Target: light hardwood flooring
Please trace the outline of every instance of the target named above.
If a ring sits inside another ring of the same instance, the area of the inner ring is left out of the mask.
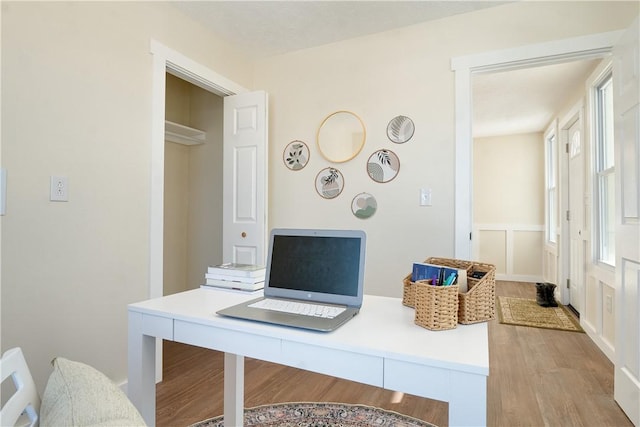
[[[487,426],[592,426],[629,427],[633,426],[613,399],[613,364],[584,333],[569,332],[505,325],[495,320],[489,322],[490,373],[487,388]],[[428,421],[441,427],[448,426],[447,403],[401,394],[378,388],[257,360],[245,359],[245,406],[249,407],[278,402],[307,401],[357,403],[388,409]],[[164,342],[164,379],[157,387],[157,426],[181,427],[222,413],[223,355],[218,352],[171,342]],[[496,284],[496,295],[535,298],[535,288],[532,283],[500,282]]]

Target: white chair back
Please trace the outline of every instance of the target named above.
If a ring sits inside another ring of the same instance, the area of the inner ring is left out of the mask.
[[[0,373],[1,379],[0,383],[4,383],[7,378],[11,376],[15,388],[15,392],[9,399],[3,398],[6,402],[0,410],[0,426],[14,426],[24,413],[29,420],[29,426],[36,427],[39,425],[39,414],[41,401],[34,382],[23,354],[20,348],[16,347],[6,351],[2,356],[0,363]],[[3,386],[3,390],[7,388]]]

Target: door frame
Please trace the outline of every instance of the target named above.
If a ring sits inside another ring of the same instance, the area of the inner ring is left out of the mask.
[[[562,185],[560,189],[559,199],[560,221],[559,249],[558,253],[559,259],[559,267],[556,279],[560,294],[560,300],[563,305],[570,305],[570,289],[567,285],[571,272],[570,223],[565,213],[570,210],[570,170],[569,163],[571,159],[567,149],[569,142],[569,130],[575,122],[580,122],[581,130],[582,149],[585,156],[591,156],[591,147],[587,147],[584,113],[584,98],[581,98],[560,120],[558,124],[559,140],[558,148],[559,174]],[[573,309],[580,312],[584,310],[585,304],[585,290],[582,284],[578,297],[580,306]],[[584,157],[583,174],[583,184],[587,182],[586,177],[589,173],[588,166],[588,157]],[[573,218],[579,213],[573,208],[570,214]],[[581,276],[586,279],[586,263]],[[584,251],[585,263],[588,251]],[[585,187],[583,193],[588,192]]]
[[[472,123],[472,90],[471,79],[473,74],[477,74],[520,69],[565,62],[603,57],[611,53],[615,44],[624,31],[614,31],[506,49],[486,52],[451,58],[451,66],[455,80],[455,140],[454,153],[455,157],[454,190],[454,257],[462,259],[473,259],[471,236],[473,225],[473,171],[472,166],[473,152]]]
[[[247,89],[197,62],[151,38],[150,43],[150,52],[153,57],[152,88],[151,149],[151,189],[149,243],[149,299],[163,296],[163,281],[164,197],[164,168],[166,77],[167,72],[210,92],[223,97],[248,92]]]
[[[149,252],[149,269],[148,298],[155,298],[163,296],[164,216],[165,128],[166,78],[167,72],[221,97],[248,92],[246,88],[228,79],[205,66],[166,46],[151,38],[150,43],[150,52],[153,57],[152,84],[151,150],[150,199]],[[162,381],[162,340],[157,339],[156,344],[156,382]]]

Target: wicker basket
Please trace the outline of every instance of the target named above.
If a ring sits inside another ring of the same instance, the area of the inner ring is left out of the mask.
[[[411,281],[412,275],[411,273],[405,277],[403,281],[403,291],[402,304],[409,307],[415,307],[415,300],[416,288],[415,283]]]
[[[424,261],[426,263],[467,270],[467,278],[468,288],[467,292],[459,294],[458,303],[458,322],[462,324],[472,324],[491,320],[495,318],[495,266],[491,264],[453,259],[431,257]],[[476,272],[480,272],[484,273],[484,277],[477,279],[471,276]]]
[[[415,324],[431,330],[444,330],[456,328],[458,321],[458,285],[444,286],[434,286],[430,284],[431,280],[419,281],[414,283],[415,291]]]

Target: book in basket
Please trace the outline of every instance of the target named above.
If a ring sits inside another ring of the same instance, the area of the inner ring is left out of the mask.
[[[209,266],[207,270],[208,274],[229,276],[233,276],[251,278],[264,277],[266,270],[265,266],[251,264],[231,263],[225,263],[215,266]]]
[[[421,280],[426,280],[431,279],[433,284],[439,284],[441,272],[444,278],[448,278],[452,273],[456,280],[451,284],[456,284],[459,286],[460,292],[467,292],[467,270],[459,268],[427,263],[428,262],[414,262],[411,275],[411,281],[414,282]]]

